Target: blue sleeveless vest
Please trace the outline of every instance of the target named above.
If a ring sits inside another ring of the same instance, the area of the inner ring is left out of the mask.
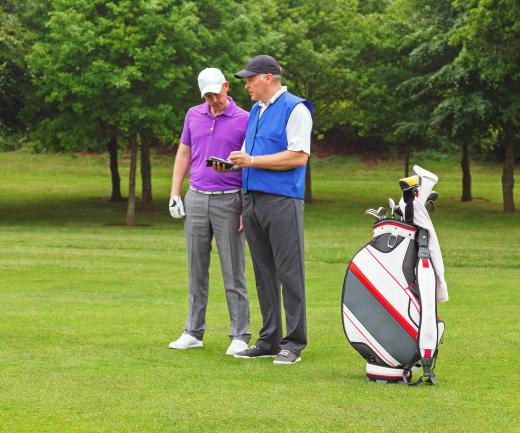
[[[304,103],[312,114],[312,103],[285,91],[274,103],[268,106],[259,119],[260,108],[259,103],[255,103],[251,110],[247,126],[245,144],[245,151],[252,156],[272,154],[287,150],[288,143],[286,132],[286,126],[291,113],[295,106],[300,103]],[[256,168],[242,168],[242,184],[243,192],[256,191],[302,199],[304,199],[306,166],[283,171],[267,170]]]

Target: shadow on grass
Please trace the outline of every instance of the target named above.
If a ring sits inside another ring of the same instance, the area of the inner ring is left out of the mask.
[[[103,226],[126,226],[127,202],[112,202],[106,199],[80,197],[76,198],[68,197],[49,200],[36,199],[5,202],[0,204],[0,226],[13,226],[20,225],[43,226],[92,225]],[[170,222],[167,208],[141,211],[137,202],[136,209],[136,227],[150,227],[160,225],[166,225]],[[155,205],[163,203],[167,203],[166,199],[159,198]]]
[[[32,198],[18,197],[0,202],[0,227],[21,225],[42,226],[66,226],[81,225],[112,227],[126,227],[127,202],[112,202],[105,198],[95,197],[82,197],[62,196],[45,199],[36,196]],[[340,227],[347,225],[358,225],[371,222],[364,216],[364,210],[377,205],[386,206],[383,200],[372,199],[365,196],[350,194],[348,198],[333,200],[326,196],[321,199],[317,198],[313,204],[306,206],[306,227],[310,228],[324,224],[336,224]],[[518,214],[504,214],[499,206],[493,205],[486,200],[478,199],[472,202],[463,203],[446,198],[438,203],[436,212],[431,216],[434,224],[448,225],[452,223],[490,227],[514,224],[518,222]],[[154,201],[155,209],[146,211],[140,210],[138,201],[135,220],[137,227],[154,227],[161,226],[172,228],[172,220],[167,210],[167,197],[157,197]],[[182,222],[173,225],[182,228]]]

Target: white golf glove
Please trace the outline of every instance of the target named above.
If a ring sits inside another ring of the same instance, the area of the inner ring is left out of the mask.
[[[175,219],[180,219],[184,217],[185,213],[183,203],[181,197],[177,195],[173,195],[170,197],[169,204],[169,209],[171,216]]]

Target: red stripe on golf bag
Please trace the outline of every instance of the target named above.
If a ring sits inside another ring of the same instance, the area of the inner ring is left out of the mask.
[[[357,266],[355,263],[351,262],[349,268],[359,280],[372,294],[379,302],[406,331],[414,340],[417,340],[418,333],[417,329],[413,328],[405,318],[396,310],[367,278]]]
[[[404,230],[407,230],[412,232],[416,232],[416,229],[408,227],[407,227],[404,225],[397,222],[390,222],[386,221],[381,223],[377,223],[374,225],[374,229],[377,228],[384,226],[395,226],[400,228]]]
[[[420,307],[416,299],[409,289],[402,286],[397,279],[381,262],[370,250],[370,249],[365,246],[365,249],[372,257],[381,267],[398,285],[403,290],[410,300],[411,302],[414,306],[419,314],[420,314]]]

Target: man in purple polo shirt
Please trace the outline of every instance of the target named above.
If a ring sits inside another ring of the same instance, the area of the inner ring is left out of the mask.
[[[236,105],[228,93],[229,85],[221,71],[215,68],[206,68],[199,74],[198,82],[201,93],[206,102],[188,110],[174,165],[169,209],[173,218],[185,218],[184,225],[188,259],[189,289],[189,309],[182,336],[168,345],[173,349],[187,349],[203,346],[203,338],[206,327],[205,319],[207,303],[211,244],[214,234],[219,255],[231,325],[231,343],[226,354],[231,355],[246,349],[251,336],[248,332],[249,324],[249,308],[247,290],[244,274],[244,238],[241,219],[242,204],[241,195],[241,172],[218,173],[206,164],[208,157],[227,158],[231,151],[240,150],[245,137],[248,113]],[[182,184],[189,168],[190,170],[189,189],[184,199],[185,209],[180,195]]]

